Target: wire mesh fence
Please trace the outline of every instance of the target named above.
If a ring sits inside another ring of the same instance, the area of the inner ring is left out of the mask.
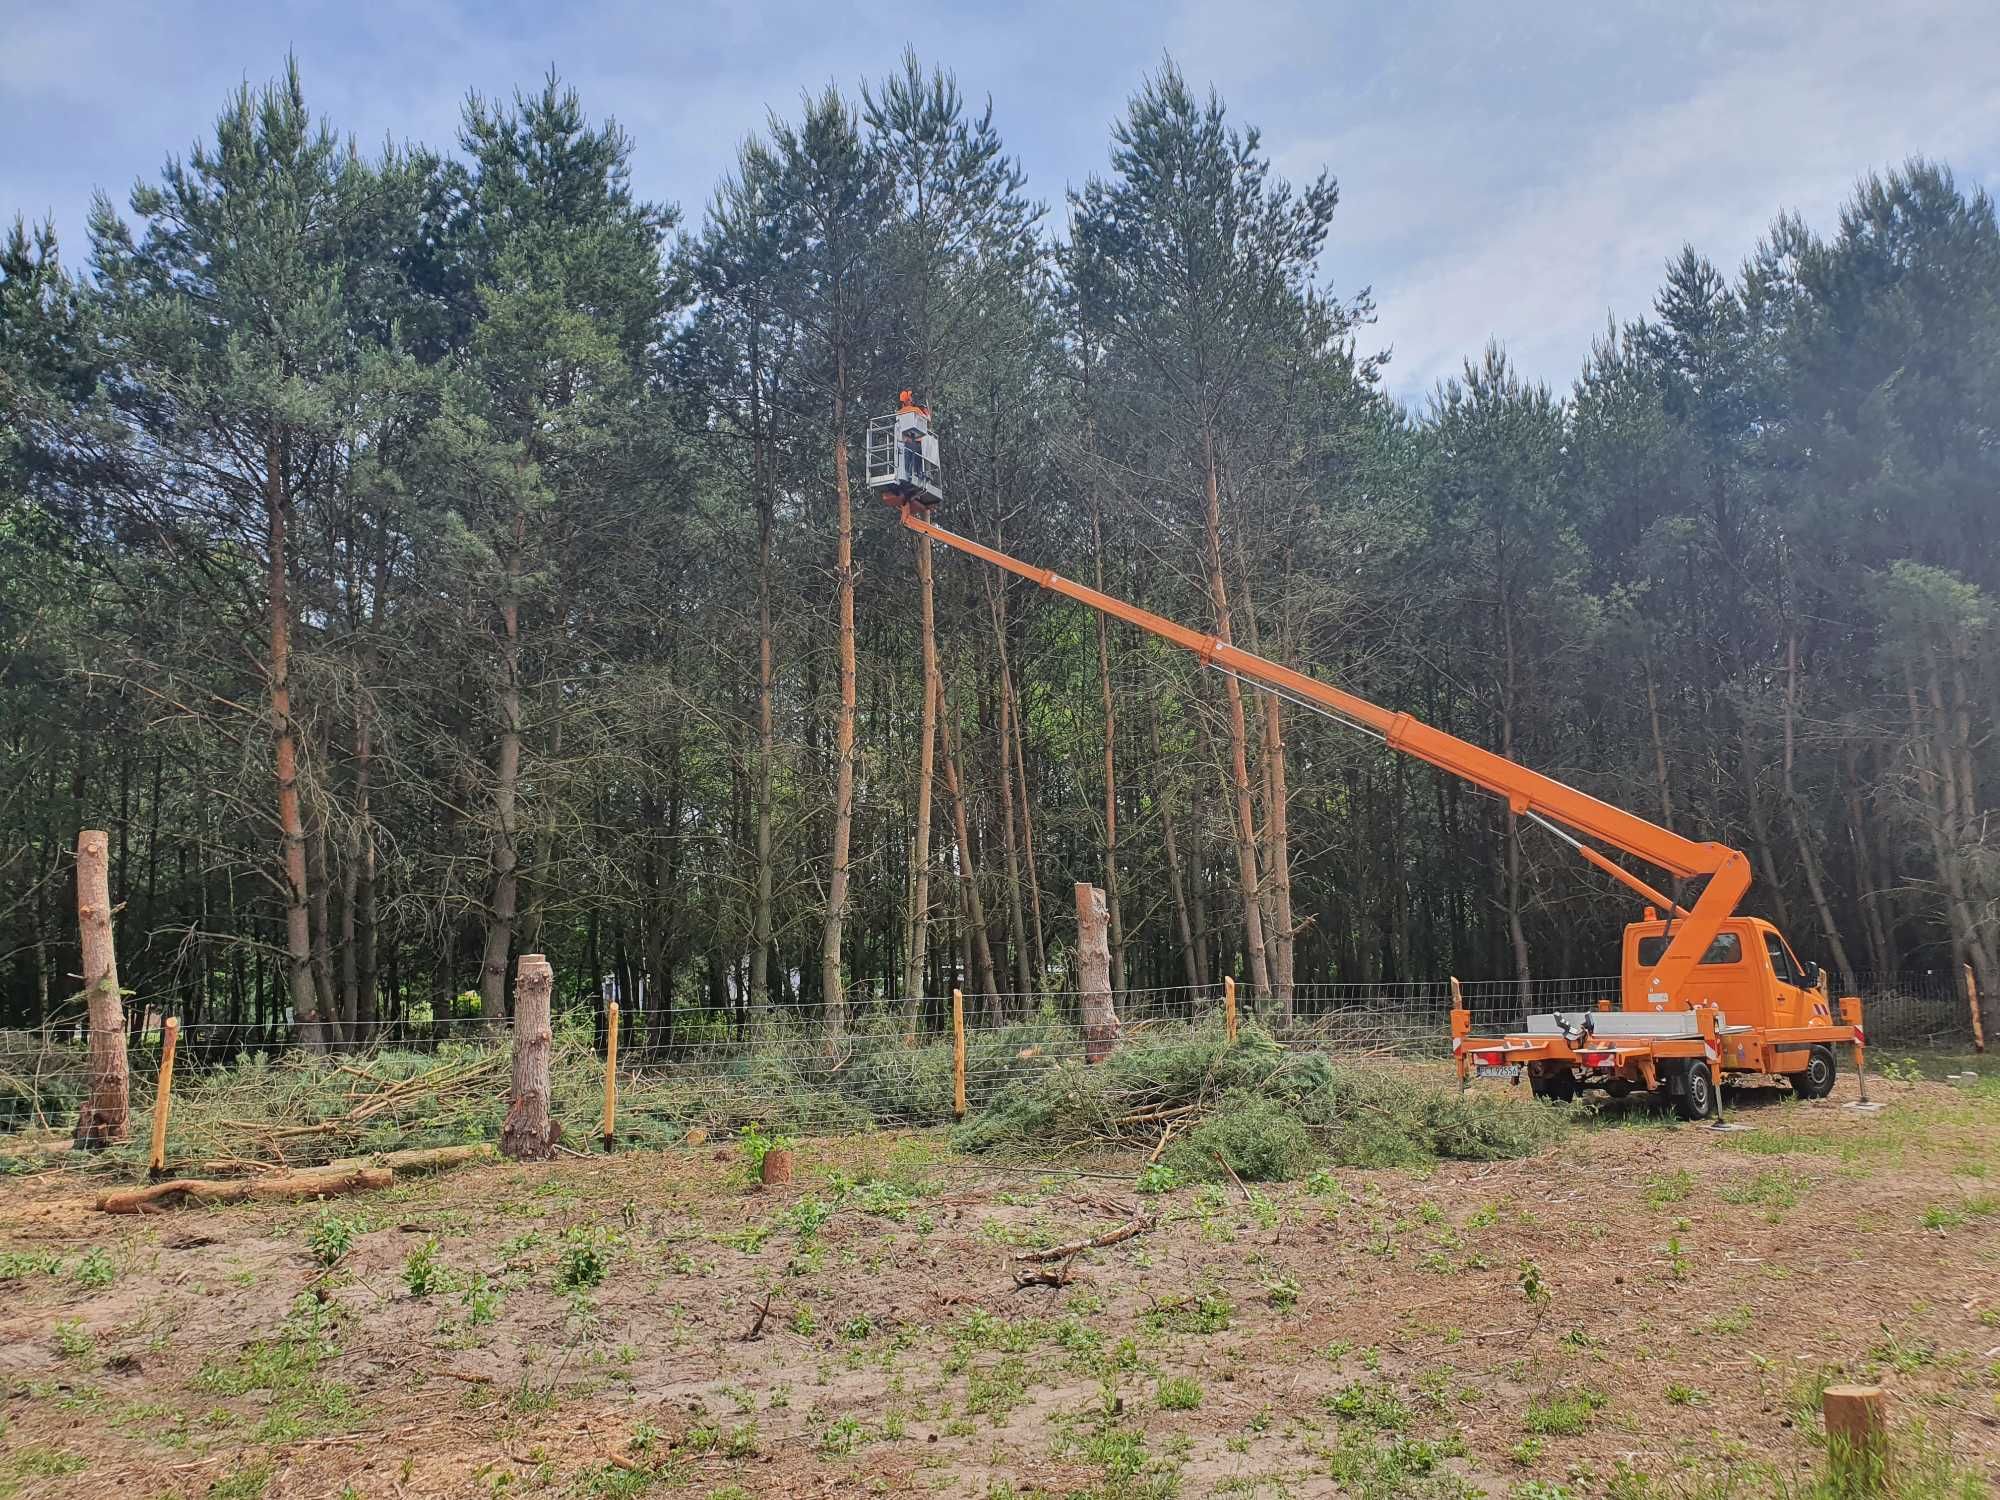
[[[957,1075],[951,998],[923,997],[910,1002],[852,1004],[839,1017],[789,1004],[622,1014],[616,1065],[620,1134],[663,1137],[760,1121],[813,1130],[949,1120],[955,1114]],[[320,1030],[291,1024],[182,1023],[176,1067],[193,1149],[226,1156],[253,1148],[330,1155],[340,1146],[451,1142],[496,1137],[505,1106],[507,1036],[488,1019],[387,1019]],[[1448,1055],[1454,989],[1449,979],[1393,983],[1296,985],[1290,1006],[1242,994],[1241,1021],[1263,1026],[1284,1046],[1342,1057],[1441,1059]],[[1086,1057],[1079,994],[965,996],[964,1001],[964,1102],[975,1112],[1007,1088]],[[86,1085],[87,1037],[75,1025],[0,1032],[0,1131],[68,1129]],[[1898,1048],[1967,1046],[1971,1035],[1967,1002],[1948,971],[1856,975],[1871,1046]],[[595,1136],[604,1088],[607,1016],[584,1008],[558,1015],[554,1065],[557,1107],[573,1140]],[[1477,1032],[1501,1031],[1533,1011],[1587,1009],[1618,994],[1615,977],[1467,982],[1457,988]],[[1115,997],[1122,1046],[1191,1026],[1220,1025],[1225,991],[1214,986],[1122,992]],[[127,1039],[135,1116],[149,1105],[162,1042],[158,1017],[148,1014]]]

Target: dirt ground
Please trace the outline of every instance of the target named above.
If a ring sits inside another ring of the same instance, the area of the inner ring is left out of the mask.
[[[940,1131],[802,1141],[791,1186],[754,1190],[739,1150],[704,1146],[530,1166],[494,1165],[322,1205],[248,1206],[115,1219],[88,1206],[103,1180],[62,1172],[0,1180],[0,1495],[251,1497],[512,1495],[1399,1496],[1765,1495],[1815,1468],[1818,1390],[1835,1378],[1867,1378],[1890,1389],[1901,1452],[1959,1465],[1959,1493],[2000,1492],[2000,1076],[1964,1089],[1909,1077],[1875,1083],[1880,1113],[1851,1112],[1852,1080],[1815,1105],[1745,1091],[1723,1133],[1620,1107],[1535,1161],[1320,1173],[1304,1183],[1135,1194],[1133,1158],[1004,1171],[953,1155]],[[1151,1227],[1071,1261],[1068,1285],[1016,1287],[1017,1274],[1064,1265],[1016,1257],[1115,1229],[1139,1213]]]

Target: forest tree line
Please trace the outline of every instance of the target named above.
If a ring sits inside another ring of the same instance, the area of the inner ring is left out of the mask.
[[[554,78],[505,102],[469,98],[456,145],[363,152],[311,113],[297,70],[231,97],[208,137],[117,204],[100,195],[80,257],[17,219],[0,274],[0,1026],[75,1016],[74,848],[78,828],[109,828],[125,987],[190,1023],[292,1024],[307,1045],[335,1045],[400,1016],[505,1015],[513,958],[547,950],[571,1004],[617,989],[645,1044],[770,1003],[844,1025],[863,1006],[915,1007],[958,986],[995,1016],[1072,987],[1073,881],[1106,889],[1117,989],[1210,986],[1229,974],[1280,1017],[1324,984],[1609,973],[1630,901],[1505,805],[1129,630],[910,536],[863,486],[861,430],[907,387],[932,407],[943,445],[943,524],[1304,669],[1693,835],[1743,847],[1757,872],[1750,903],[1836,974],[1966,966],[2000,998],[2000,857],[1992,817],[2000,536],[2000,241],[1991,202],[1924,160],[1862,178],[1832,226],[1784,215],[1734,273],[1671,245],[1653,308],[1605,329],[1567,392],[1529,381],[1489,346],[1413,411],[1387,393],[1368,292],[1341,289],[1337,180],[1280,181],[1254,132],[1168,65],[1133,93],[1100,171],[1053,208],[1033,197],[993,118],[912,55],[888,77],[772,115],[699,211],[635,198],[629,139]]]

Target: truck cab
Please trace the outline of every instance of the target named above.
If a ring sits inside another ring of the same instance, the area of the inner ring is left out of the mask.
[[[1689,993],[1678,1003],[1669,1000],[1656,981],[1656,966],[1672,935],[1670,925],[1649,912],[1647,919],[1628,925],[1625,934],[1621,980],[1623,1010],[1642,1013],[1686,1009],[1695,1004],[1713,1004],[1720,1009],[1725,1027],[1794,1028],[1834,1024],[1823,973],[1817,963],[1800,963],[1777,928],[1760,918],[1740,916],[1727,919],[1695,969]]]

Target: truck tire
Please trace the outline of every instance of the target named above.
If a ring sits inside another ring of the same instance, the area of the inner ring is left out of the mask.
[[[1687,1121],[1697,1121],[1711,1118],[1716,1112],[1718,1097],[1714,1075],[1708,1064],[1701,1060],[1691,1060],[1684,1064],[1680,1081],[1681,1087],[1673,1096],[1674,1107],[1680,1118]]]
[[[1834,1089],[1837,1077],[1836,1055],[1831,1047],[1824,1044],[1815,1044],[1809,1051],[1806,1067],[1799,1072],[1786,1075],[1787,1081],[1795,1095],[1804,1100],[1821,1099],[1829,1096]]]
[[[1544,1071],[1530,1064],[1529,1079],[1532,1094],[1535,1098],[1551,1102],[1569,1102],[1577,1097],[1578,1089],[1574,1072],[1566,1066],[1551,1067]]]

